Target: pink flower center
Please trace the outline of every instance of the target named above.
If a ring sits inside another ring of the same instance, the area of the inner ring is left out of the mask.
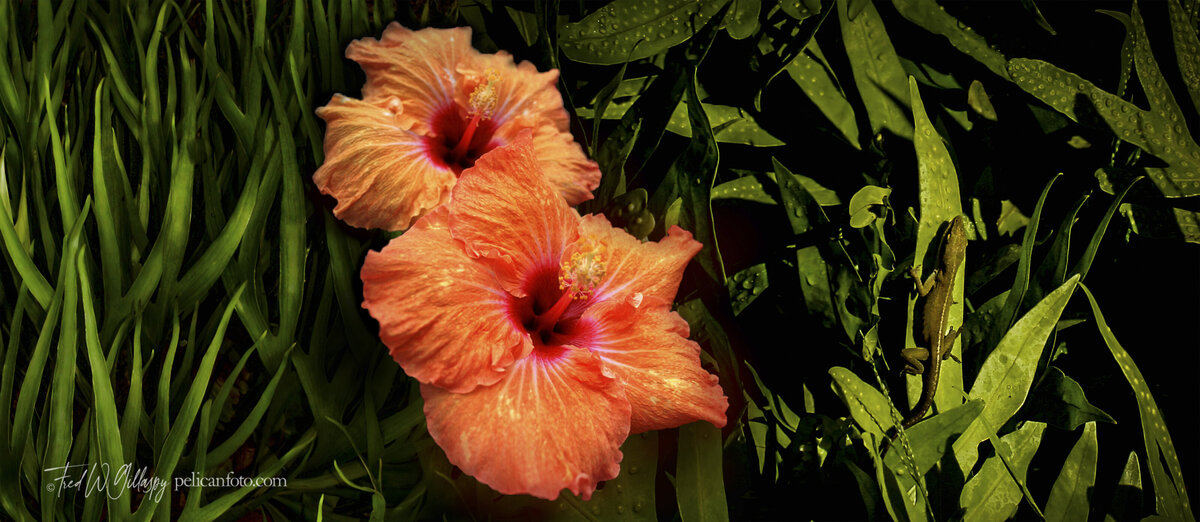
[[[499,78],[494,71],[488,71],[486,78],[474,89],[470,96],[465,118],[457,105],[453,104],[444,107],[434,114],[432,124],[434,135],[425,139],[429,154],[435,163],[453,170],[457,175],[467,168],[471,167],[480,156],[494,147],[492,140],[497,125],[490,119],[496,108],[498,98],[497,85]]]
[[[605,275],[605,250],[603,246],[584,238],[582,247],[558,266],[547,266],[534,272],[525,285],[526,297],[513,300],[510,305],[510,312],[515,321],[529,334],[537,351],[544,355],[558,354],[564,344],[576,345],[592,333],[592,325],[581,319],[589,297]]]

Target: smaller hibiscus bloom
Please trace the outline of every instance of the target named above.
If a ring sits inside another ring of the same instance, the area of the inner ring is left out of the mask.
[[[513,141],[522,130],[531,130],[538,160],[558,193],[572,206],[589,199],[601,176],[596,163],[588,159],[569,131],[569,120],[556,87],[558,70],[541,73],[528,61],[516,64],[509,53],[482,54],[471,48],[471,28],[409,30],[393,22],[378,40],[367,38],[351,42],[345,54],[360,64],[367,76],[362,100],[337,95],[316,113],[326,121],[325,162],[313,175],[319,190],[339,200],[333,214],[355,227],[406,230],[414,219],[447,200],[458,176],[487,151]]]
[[[564,487],[587,499],[598,482],[616,477],[622,456],[619,447],[630,433],[669,428],[701,419],[724,427],[727,401],[716,378],[701,367],[699,346],[688,338],[689,326],[671,307],[686,265],[702,246],[686,231],[674,226],[660,242],[642,242],[610,224],[602,215],[579,216],[544,177],[534,141],[527,135],[485,154],[462,174],[447,203],[420,219],[411,230],[391,241],[381,252],[369,252],[363,268],[364,306],[380,323],[381,337],[405,372],[420,381],[429,432],[454,464],[499,492],[555,499]]]

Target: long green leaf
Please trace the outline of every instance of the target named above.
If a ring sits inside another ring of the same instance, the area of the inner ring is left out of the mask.
[[[100,461],[114,470],[122,465],[125,458],[117,411],[116,401],[108,368],[101,350],[95,305],[92,296],[91,284],[83,251],[74,259],[64,258],[64,262],[71,261],[77,263],[84,319],[84,335],[88,362],[91,369],[92,404],[95,411],[94,418]],[[108,495],[108,512],[118,517],[129,517],[129,495]]]
[[[1117,520],[1130,520],[1135,519],[1142,514],[1142,503],[1143,493],[1140,463],[1136,451],[1131,451],[1129,455],[1124,469],[1112,495],[1111,505],[1105,517],[1105,522]]]
[[[881,441],[884,436],[896,423],[897,419],[893,418],[891,405],[887,398],[874,387],[861,380],[852,372],[845,368],[835,367],[828,370],[833,379],[833,389],[848,407],[853,418],[861,429],[876,436]]]
[[[1125,197],[1133,187],[1143,177],[1138,177],[1133,180],[1113,199],[1096,229],[1083,254],[1077,262],[1072,271],[1074,273],[1080,274],[1081,281],[1085,279],[1103,239],[1109,223]]]
[[[679,433],[678,467],[675,483],[681,518],[686,522],[709,521],[724,521],[729,520],[722,470],[722,443],[720,430],[705,422],[696,422],[681,427]]]
[[[13,217],[9,211],[9,205],[0,205],[0,235],[3,239],[5,251],[11,259],[22,282],[27,286],[30,293],[44,310],[48,307],[54,291],[51,287],[22,244],[14,223]],[[5,174],[6,156],[5,149],[0,152],[0,178],[7,182]]]
[[[800,53],[784,69],[806,95],[835,127],[840,131],[855,149],[861,149],[858,126],[854,109],[841,89],[816,40],[812,40],[806,48],[806,52]]]
[[[1010,455],[1009,468],[1000,456],[994,456],[985,461],[982,468],[964,485],[959,498],[959,505],[965,512],[962,520],[977,521],[1000,520],[1009,519],[1014,514],[1023,496],[1018,480],[1023,481],[1030,462],[1040,445],[1045,424],[1036,422],[1026,422],[1018,430],[999,439],[1002,448],[998,450]]]
[[[63,247],[63,261],[59,268],[64,274],[63,313],[54,369],[49,392],[50,407],[46,423],[48,434],[42,461],[42,469],[61,469],[68,464],[68,456],[75,440],[74,405],[76,390],[75,376],[77,351],[79,293],[76,272],[77,263],[64,261],[74,259],[79,247],[79,233],[85,220],[82,213],[75,223],[76,227],[69,235]],[[41,494],[41,519],[46,520],[52,519],[61,500],[60,492],[42,489]]]
[[[897,11],[905,18],[928,31],[945,37],[955,48],[986,66],[989,70],[1003,78],[1008,78],[1007,61],[1002,53],[990,45],[977,33],[961,21],[954,18],[935,0],[891,0]]]
[[[904,71],[881,18],[873,3],[867,3],[864,10],[852,20],[847,12],[847,0],[837,0],[837,7],[846,52],[849,58],[855,81],[870,121],[872,136],[884,129],[906,139],[913,139],[913,124],[910,118]]]
[[[707,115],[698,99],[696,74],[697,68],[693,68],[688,86],[689,117],[693,131],[693,137],[688,147],[667,173],[667,184],[674,178],[678,187],[678,192],[685,202],[680,217],[680,226],[691,231],[703,246],[698,258],[700,265],[711,278],[721,285],[726,283],[726,272],[721,256],[713,221],[711,201],[711,192],[715,182],[720,155]]]
[[[234,309],[245,287],[239,287],[231,297],[225,308],[212,339],[197,370],[193,381],[168,432],[155,466],[154,476],[170,477],[183,452],[187,438],[201,406],[205,391],[208,386],[217,355],[225,337],[225,332]],[[137,512],[139,520],[148,520],[154,511],[146,505],[158,505],[158,501],[152,502],[144,502]]]
[[[1157,514],[1168,519],[1194,519],[1179,460],[1162,414],[1141,371],[1127,352],[1117,340],[1107,323],[1094,296],[1087,287],[1081,284],[1084,293],[1088,299],[1100,333],[1133,390],[1137,401],[1151,479],[1154,489]]]
[[[1032,259],[1042,212],[1046,202],[1050,189],[1061,174],[1056,174],[1043,188],[1024,234],[1014,283],[997,318],[993,323],[989,334],[987,346],[992,346],[1003,336],[1015,319],[1025,298],[1033,268]]]
[[[243,421],[233,433],[216,448],[208,452],[206,460],[214,464],[225,462],[240,447],[248,440],[255,430],[260,427],[260,422],[274,398],[276,389],[288,366],[285,364],[281,364],[259,397],[258,401]],[[227,382],[235,380],[235,374],[231,374]]]
[[[1078,284],[1078,276],[1073,276],[1064,284],[1049,294],[1021,318],[1008,332],[984,362],[968,395],[970,399],[983,399],[985,403],[984,409],[977,421],[954,443],[954,453],[964,474],[972,469],[978,457],[978,443],[988,438],[988,431],[1003,425],[1023,404],[1031,386],[1042,351],[1062,312]]]
[[[615,0],[576,23],[566,24],[559,33],[559,45],[567,57],[579,62],[597,64],[615,64],[649,57],[686,41],[726,4],[728,0],[703,1],[699,0],[671,0],[664,2],[652,0]]]
[[[1068,455],[1058,476],[1053,485],[1049,498],[1046,503],[1045,513],[1047,522],[1066,521],[1087,521],[1090,509],[1089,494],[1095,483],[1098,447],[1095,421],[1084,424],[1083,433]]]
[[[942,138],[929,118],[915,78],[908,76],[908,91],[914,124],[913,140],[918,162],[918,189],[921,203],[913,265],[917,268],[924,264],[932,246],[935,259],[937,246],[934,241],[940,228],[956,216],[963,214],[957,173],[952,159]],[[962,365],[951,360],[943,360],[934,400],[939,411],[950,409],[962,404],[963,389]],[[968,268],[965,261],[954,283],[947,327],[960,328],[963,323],[963,299]],[[917,295],[911,292],[908,298],[908,319],[906,331],[906,346],[919,346],[923,344],[912,336],[920,330],[914,326],[921,315],[916,307]],[[918,403],[924,385],[920,376],[909,376],[906,381],[910,406]],[[956,337],[949,353],[961,361],[962,336]]]
[[[1168,5],[1174,48],[1180,74],[1184,82],[1197,113],[1200,113],[1200,37],[1195,21],[1195,12],[1189,17],[1188,13],[1178,0],[1168,0]]]

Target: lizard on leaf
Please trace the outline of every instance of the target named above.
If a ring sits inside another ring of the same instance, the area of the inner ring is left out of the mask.
[[[920,421],[928,412],[933,403],[939,380],[941,361],[953,357],[951,350],[960,330],[950,327],[950,311],[953,300],[954,282],[965,257],[966,241],[963,216],[956,216],[950,222],[943,236],[941,244],[940,266],[922,284],[920,265],[910,268],[910,274],[917,283],[917,291],[924,298],[922,316],[922,334],[929,348],[905,348],[900,355],[906,362],[905,372],[915,375],[924,374],[922,393],[919,401],[907,418],[903,419],[902,426],[908,428]]]

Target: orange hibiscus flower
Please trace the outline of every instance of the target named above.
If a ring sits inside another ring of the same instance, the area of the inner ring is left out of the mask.
[[[527,136],[485,154],[463,172],[447,203],[420,219],[411,230],[391,241],[381,252],[369,252],[363,268],[364,306],[380,323],[381,337],[405,372],[420,381],[429,432],[454,465],[500,492],[555,499],[563,488],[588,499],[598,482],[616,477],[622,455],[618,448],[630,433],[674,427],[700,419],[724,427],[727,401],[716,378],[701,367],[698,344],[688,339],[688,324],[670,309],[686,264],[702,247],[688,232],[674,226],[660,242],[641,242],[597,215],[579,216],[545,179],[535,140]]]
[[[337,95],[316,113],[327,122],[324,164],[313,174],[317,188],[338,200],[333,214],[355,227],[406,230],[415,219],[446,200],[459,175],[487,151],[514,140],[520,131],[530,129],[538,161],[558,193],[572,206],[589,199],[601,176],[596,163],[588,159],[570,134],[568,117],[556,86],[558,70],[541,73],[530,62],[515,63],[509,53],[482,54],[471,48],[471,28],[409,30],[393,22],[378,40],[367,38],[351,42],[345,54],[360,64],[367,76],[362,100]]]

